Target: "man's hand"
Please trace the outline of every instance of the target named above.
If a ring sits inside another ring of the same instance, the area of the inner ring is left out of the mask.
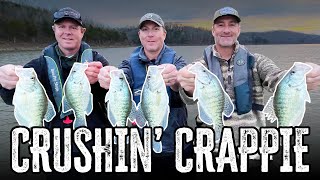
[[[307,62],[306,64],[311,65],[313,69],[306,75],[307,87],[308,90],[315,90],[319,88],[320,86],[320,66],[316,64]]]
[[[162,64],[158,66],[160,67],[164,67],[164,71],[163,69],[162,74],[164,81],[166,85],[166,86],[170,86],[171,89],[175,91],[178,91],[179,85],[178,81],[177,80],[177,74],[178,72],[176,68],[173,64]]]
[[[180,85],[185,91],[188,96],[193,96],[193,94],[195,87],[195,74],[194,74],[189,71],[188,72],[189,67],[193,64],[189,64],[178,71],[177,80],[180,84]]]
[[[102,68],[101,67],[100,72],[98,76],[98,80],[100,84],[101,87],[106,89],[108,90],[109,88],[111,79],[110,74],[111,71],[114,70],[119,69],[113,66],[106,66]]]
[[[17,66],[10,64],[8,64],[0,67],[0,83],[3,88],[10,90],[15,88],[18,80],[19,80],[19,78],[16,74],[15,71],[15,67],[23,67],[21,66]]]
[[[93,84],[97,82],[98,80],[98,75],[100,71],[101,68],[103,67],[101,62],[97,61],[92,62],[88,63],[88,67],[85,72],[90,83],[91,84]]]

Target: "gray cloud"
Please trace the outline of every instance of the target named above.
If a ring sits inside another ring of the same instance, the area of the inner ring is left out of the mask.
[[[91,21],[100,24],[110,26],[117,26],[136,25],[140,17],[147,12],[153,12],[157,13],[166,21],[184,21],[192,19],[197,19],[210,20],[215,10],[224,6],[231,6],[237,9],[242,17],[255,15],[268,16],[298,15],[319,14],[320,1],[316,0],[263,0],[184,0],[163,0],[159,1],[145,0],[109,0],[105,1],[95,0],[56,0],[52,1],[32,0],[11,0],[16,2],[28,4],[52,10],[68,6],[76,9],[81,12],[82,16]]]

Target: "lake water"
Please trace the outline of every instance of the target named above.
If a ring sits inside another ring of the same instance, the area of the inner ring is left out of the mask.
[[[253,52],[262,54],[274,60],[279,67],[287,69],[291,67],[294,62],[310,62],[319,63],[320,55],[319,57],[320,44],[314,45],[263,45],[247,46],[247,48]],[[318,152],[320,152],[320,117],[319,113],[320,107],[320,88],[316,91],[310,92],[311,104],[307,103],[305,116],[302,125],[311,127],[310,135],[304,138],[304,144],[309,146],[309,154],[304,154],[304,164],[310,164],[310,171],[315,171],[319,166],[320,156]],[[13,115],[13,106],[7,106],[0,98],[0,167],[1,165],[0,175],[7,174],[14,174],[10,170],[10,162],[11,158],[10,147],[10,131],[14,126],[18,125]],[[37,58],[41,51],[23,51],[21,52],[0,52],[0,66],[9,63],[19,65],[17,64],[23,65],[32,59]],[[121,61],[127,58],[134,48],[134,47],[128,48],[110,48],[96,49],[109,60],[110,64],[115,66],[119,65]],[[188,63],[190,63],[202,55],[203,50],[206,46],[171,46],[177,51],[178,55],[182,55]],[[194,119],[197,110],[195,106],[188,106],[189,116],[189,125],[194,127]],[[272,94],[266,93],[265,101]],[[22,149],[23,154],[27,152],[27,149]]]

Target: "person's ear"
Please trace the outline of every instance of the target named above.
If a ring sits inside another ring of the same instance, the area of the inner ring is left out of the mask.
[[[211,30],[212,36],[214,36],[214,30],[215,32],[214,25],[212,25],[212,29]]]
[[[52,25],[52,30],[55,31],[55,27],[56,26]]]
[[[81,28],[81,31],[83,35],[86,31],[86,28]]]

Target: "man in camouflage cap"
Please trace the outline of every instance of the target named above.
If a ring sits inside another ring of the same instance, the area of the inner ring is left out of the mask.
[[[230,97],[234,105],[235,110],[231,116],[222,118],[225,126],[233,127],[234,136],[236,145],[239,145],[239,127],[254,127],[258,128],[266,126],[265,116],[262,111],[264,107],[264,89],[271,92],[275,90],[275,86],[280,79],[284,75],[286,71],[279,68],[271,59],[260,54],[250,52],[245,46],[239,44],[238,39],[240,32],[240,25],[241,19],[238,11],[231,7],[224,7],[215,11],[212,22],[212,34],[215,41],[215,45],[210,45],[204,49],[203,54],[199,61],[203,64],[214,74],[218,77],[225,91]],[[195,75],[187,70],[192,65],[190,64],[178,71],[178,80],[181,86],[179,90],[181,97],[186,104],[192,104],[196,103],[192,98],[195,87]],[[307,63],[314,68],[307,76],[307,80],[308,90],[316,89],[320,82],[320,66],[312,63]],[[211,127],[204,123],[198,117],[196,121],[198,127],[207,126]],[[256,155],[250,157],[253,159],[259,159],[260,157]]]

